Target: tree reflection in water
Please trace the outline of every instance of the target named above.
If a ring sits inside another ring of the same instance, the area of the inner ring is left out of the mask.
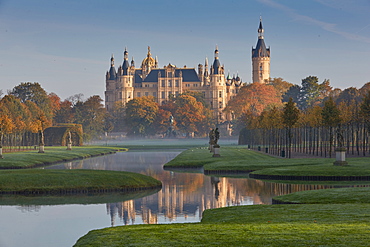
[[[162,181],[162,190],[153,195],[138,199],[114,203],[109,203],[106,205],[107,213],[110,217],[112,226],[119,224],[116,219],[126,225],[143,223],[150,224],[176,222],[198,222],[201,218],[202,212],[207,209],[239,205],[270,204],[272,197],[298,191],[329,188],[332,186],[316,185],[297,185],[263,182],[265,181],[243,178],[212,177],[203,175],[203,173],[183,173],[163,170],[163,165],[180,153],[180,151],[170,151],[168,152],[123,152],[112,155],[105,156],[71,162],[61,165],[49,167],[53,169],[94,169],[128,171],[141,173],[155,178]]]

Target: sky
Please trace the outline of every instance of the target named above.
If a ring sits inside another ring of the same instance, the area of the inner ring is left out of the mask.
[[[261,15],[263,21],[265,44],[271,48],[271,78],[280,77],[289,82],[301,85],[301,80],[311,75],[319,77],[319,83],[329,78],[331,85],[335,88],[361,87],[370,80],[370,0],[364,0],[213,0],[190,0],[186,1],[152,0],[65,0],[61,1],[47,0],[0,0],[0,88],[4,94],[22,82],[39,82],[48,93],[54,92],[63,100],[70,96],[82,93],[85,99],[93,95],[100,95],[104,100],[105,75],[110,66],[110,58],[114,53],[116,69],[123,61],[123,50],[127,48],[130,60],[133,56],[137,68],[147,55],[147,47],[151,46],[152,57],[158,56],[159,67],[171,64],[196,68],[199,63],[204,63],[206,57],[213,63],[215,46],[219,48],[219,58],[227,73],[240,76],[243,82],[251,82],[251,50],[257,43],[259,19]]]

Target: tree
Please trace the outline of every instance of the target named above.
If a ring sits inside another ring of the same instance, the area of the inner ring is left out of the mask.
[[[104,132],[104,127],[106,112],[104,105],[100,102],[104,101],[97,95],[89,97],[85,102],[78,101],[74,107],[75,115],[75,123],[82,124],[84,132],[85,138],[88,140],[92,138],[96,137]]]
[[[39,108],[43,111],[46,117],[47,117],[50,121],[53,115],[53,108],[51,104],[51,101],[46,92],[41,86],[39,83],[35,82],[36,83],[26,82],[26,83],[22,83],[19,85],[13,88],[13,89],[9,94],[13,95],[17,98],[21,100],[22,104],[23,103],[29,100],[37,104]]]
[[[151,124],[153,123],[156,117],[158,110],[158,105],[155,101],[155,98],[151,96],[146,96],[142,97],[131,99],[126,105],[125,116],[125,122],[128,128],[128,135],[138,135],[145,136],[149,134]]]
[[[234,112],[236,118],[238,118],[244,113],[249,111],[256,115],[260,115],[267,106],[274,105],[278,107],[281,105],[281,100],[279,94],[276,90],[272,85],[263,84],[259,83],[253,83],[242,87],[237,95],[232,99],[228,103],[224,111],[228,113]]]
[[[4,134],[12,132],[13,128],[15,127],[12,121],[8,116],[9,116],[9,112],[5,105],[0,100],[0,158],[3,159],[2,146],[2,138]]]
[[[68,101],[69,100],[65,100],[61,102],[60,101],[60,106],[58,110],[55,112],[54,121],[56,123],[70,123],[74,122],[74,116],[75,116],[73,108],[72,102]]]
[[[292,127],[296,124],[299,118],[299,114],[300,114],[299,110],[294,103],[292,98],[290,98],[288,102],[288,103],[285,104],[283,111],[283,124],[287,129],[288,149],[288,157],[291,158],[291,145],[292,135],[291,131]]]
[[[304,79],[302,79],[302,85],[300,90],[298,102],[297,102],[299,109],[304,110],[305,110],[318,104],[320,104],[325,97],[329,96],[329,94],[332,89],[329,80],[324,80],[320,85],[318,82],[318,77],[314,76],[309,76]]]
[[[327,127],[329,131],[329,157],[331,157],[332,150],[333,144],[333,128],[338,126],[340,124],[341,120],[340,116],[340,112],[335,103],[332,97],[328,97],[330,98],[324,102],[324,106],[322,110],[322,114],[323,126]]]
[[[276,90],[280,96],[281,97],[293,86],[295,85],[293,84],[283,80],[283,78],[279,78],[281,77],[277,78],[270,78],[269,80],[269,84],[273,86]]]
[[[179,95],[175,101],[176,109],[173,115],[177,123],[177,126],[179,130],[185,133],[188,138],[192,132],[200,132],[200,126],[205,123],[203,121],[206,117],[204,114],[204,105],[200,102],[197,101],[194,97],[187,95]]]

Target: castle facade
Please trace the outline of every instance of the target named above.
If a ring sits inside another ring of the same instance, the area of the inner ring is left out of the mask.
[[[224,66],[222,66],[219,60],[219,51],[217,47],[214,52],[214,58],[213,63],[209,66],[207,57],[204,64],[199,64],[197,68],[189,68],[185,66],[180,68],[172,64],[159,68],[158,63],[158,59],[152,57],[150,47],[148,47],[147,55],[142,61],[141,65],[137,68],[133,59],[129,62],[128,52],[125,48],[123,62],[116,71],[113,54],[112,56],[110,69],[106,72],[105,106],[108,111],[112,110],[117,102],[125,103],[137,97],[148,96],[153,96],[159,105],[164,104],[169,98],[172,95],[176,96],[187,91],[199,92],[203,94],[206,102],[210,105],[214,118],[218,124],[224,123],[232,120],[233,116],[223,112],[229,100],[235,96],[238,92],[243,83],[239,76],[235,76],[225,75]],[[269,79],[270,49],[265,46],[263,38],[262,20],[260,24],[258,31],[259,37],[256,48],[252,50],[253,82],[265,83]]]

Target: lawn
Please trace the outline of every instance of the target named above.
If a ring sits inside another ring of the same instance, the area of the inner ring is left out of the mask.
[[[0,159],[0,169],[9,169],[30,168],[48,165],[55,163],[72,160],[79,159],[87,158],[111,153],[118,151],[124,151],[128,149],[116,147],[92,146],[84,146],[80,147],[73,147],[72,150],[66,150],[66,147],[45,147],[45,153],[38,153],[38,150],[26,151],[10,153],[4,153],[4,159]]]
[[[140,174],[128,172],[109,171],[97,170],[74,170],[30,169],[23,169],[21,170],[6,170],[0,171],[0,194],[64,194],[87,193],[118,192],[130,191],[146,189],[152,189],[161,187],[161,182],[151,177]]]

